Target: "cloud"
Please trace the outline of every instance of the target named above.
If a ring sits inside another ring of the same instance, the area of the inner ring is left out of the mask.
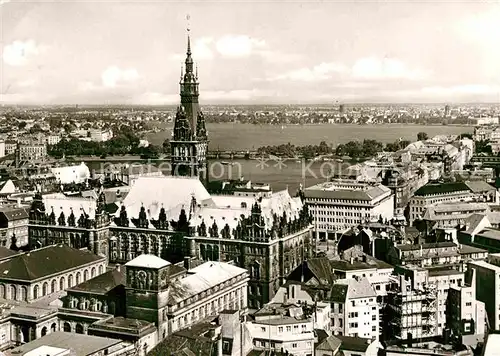
[[[215,45],[218,53],[224,56],[231,57],[242,57],[247,56],[253,53],[256,49],[264,47],[266,43],[264,40],[257,39],[244,35],[227,35],[217,40]]]
[[[438,96],[459,95],[500,95],[500,86],[495,85],[473,84],[466,85],[460,85],[448,87],[436,86],[422,88],[422,92],[427,94],[440,95]]]
[[[243,58],[251,56],[258,56],[269,62],[276,63],[287,63],[299,60],[304,56],[297,54],[283,52],[279,50],[269,48],[265,40],[254,38],[244,35],[227,35],[219,38],[207,37],[198,38],[193,41],[191,46],[194,60],[205,60],[212,59],[216,56],[228,58]],[[172,59],[178,61],[184,61],[186,53],[178,53],[171,56]]]
[[[464,37],[469,38],[475,41],[480,41],[481,43],[494,44],[496,45],[500,37],[500,24],[498,20],[500,15],[500,9],[493,9],[493,10],[473,16],[468,17],[463,21],[457,22],[456,26],[456,30],[461,33]]]
[[[121,69],[115,66],[110,66],[103,71],[101,75],[102,83],[104,87],[112,88],[117,86],[119,84],[126,82],[131,82],[136,80],[139,78],[139,74],[135,68],[125,69]]]
[[[191,48],[193,55],[197,60],[210,59],[214,57],[213,49],[211,47],[215,40],[211,37],[202,37],[198,38],[191,43]],[[173,54],[172,59],[179,61],[183,61],[187,55],[184,53]]]
[[[258,98],[266,98],[276,96],[276,92],[271,90],[249,89],[241,89],[243,90],[215,91],[206,91],[200,93],[200,99],[206,101],[247,101]]]
[[[390,58],[385,58],[381,59],[376,57],[368,57],[357,60],[352,67],[352,76],[356,78],[367,79],[403,79],[416,80],[425,78],[428,74],[423,71],[418,69],[410,69],[401,60]]]
[[[13,66],[22,66],[27,64],[29,59],[30,58],[39,54],[40,49],[34,40],[31,39],[26,41],[15,41],[8,45],[3,48],[3,61],[7,64]]]
[[[36,80],[34,79],[29,79],[21,81],[20,81],[16,84],[20,87],[26,88],[28,87],[32,87],[36,84]]]
[[[331,62],[329,63],[324,62],[311,68],[306,67],[296,70],[291,71],[287,73],[268,79],[269,81],[281,80],[304,81],[318,81],[330,79],[333,73],[342,73],[349,69],[340,64]]]
[[[11,2],[11,0],[0,0],[0,5],[1,5]]]
[[[277,50],[273,50],[263,49],[257,52],[257,54],[264,58],[266,60],[270,62],[277,63],[288,63],[296,61],[298,61],[304,58],[302,54],[288,53]]]
[[[170,105],[179,103],[180,99],[178,94],[164,94],[156,92],[148,92],[138,96],[138,97],[133,100],[134,103],[144,105]]]
[[[357,60],[353,65],[348,66],[341,63],[331,62],[324,62],[312,67],[305,67],[287,72],[267,79],[269,81],[284,80],[313,82],[331,79],[335,74],[342,75],[344,80],[379,80],[398,79],[415,80],[427,78],[428,73],[422,70],[414,69],[410,69],[400,60],[387,58],[383,59],[379,59],[375,57],[368,57]]]

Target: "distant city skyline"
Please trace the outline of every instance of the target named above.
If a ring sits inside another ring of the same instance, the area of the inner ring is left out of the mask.
[[[500,1],[480,2],[438,1],[434,2],[387,1],[371,2],[350,1],[298,2],[239,2],[211,1],[204,2],[110,1],[104,3],[71,1],[64,2],[0,0],[1,43],[0,104],[63,105],[173,105],[179,102],[179,79],[186,46],[186,17],[189,13],[193,57],[199,68],[201,104],[310,104],[361,103],[500,103]]]

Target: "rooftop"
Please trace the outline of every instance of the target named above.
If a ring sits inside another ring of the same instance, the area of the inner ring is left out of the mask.
[[[449,268],[430,268],[428,269],[429,275],[429,277],[447,276],[454,275],[463,275],[463,272],[461,272],[455,269]]]
[[[335,335],[335,337],[339,339],[342,343],[340,349],[342,350],[360,352],[365,352],[372,341],[369,339],[358,337],[343,336],[339,335]]]
[[[87,292],[97,294],[104,294],[112,290],[117,286],[126,284],[126,279],[125,268],[117,268],[106,272],[82,283],[68,289],[68,291]]]
[[[443,248],[447,248],[458,247],[456,246],[458,245],[453,242],[438,242],[434,243],[426,243],[414,245],[408,244],[404,244],[396,245],[396,249],[397,248],[402,251],[413,251],[422,249],[423,250],[432,249]]]
[[[12,221],[22,219],[26,219],[29,217],[29,213],[27,208],[23,207],[8,206],[6,207],[0,207],[0,213],[4,214],[8,221]]]
[[[125,266],[130,267],[137,267],[144,268],[159,269],[170,265],[170,262],[166,261],[155,255],[147,254],[142,254],[130,261],[125,264]]]
[[[93,262],[104,261],[105,257],[99,256],[87,251],[72,248],[66,245],[53,245],[28,252],[15,255],[11,258],[0,263],[0,279],[7,280],[16,279],[14,280],[32,281],[67,271]]]
[[[500,273],[500,267],[489,263],[485,261],[472,261],[468,263],[473,266],[471,267],[481,267],[487,269],[489,269],[497,273]]]
[[[450,183],[429,183],[424,186],[420,188],[415,192],[415,196],[422,196],[442,194],[448,194],[458,192],[466,191],[470,191],[469,187],[465,183],[461,182],[452,182]]]
[[[150,332],[153,329],[155,329],[154,323],[142,320],[120,317],[115,317],[107,319],[98,321],[92,324],[90,328],[101,330],[105,330],[128,334],[139,335]]]
[[[377,297],[376,293],[368,279],[366,278],[358,278],[360,279],[353,278],[337,280],[336,283],[343,285],[347,285],[348,287],[347,294],[347,298],[352,299],[364,298]]]
[[[499,229],[489,228],[485,228],[476,234],[476,236],[486,237],[487,238],[495,240],[500,240],[500,231]]]
[[[20,254],[20,252],[9,249],[6,247],[0,246],[0,261],[12,257],[12,256]]]
[[[170,304],[174,304],[193,296],[240,275],[247,273],[247,270],[224,262],[206,262],[190,270],[189,271],[189,275],[177,281],[171,285],[171,289],[169,297]]]
[[[74,351],[72,355],[79,356],[84,356],[91,355],[100,351],[103,351],[115,345],[122,343],[121,340],[107,338],[82,334],[71,333],[56,331],[35,340],[27,343],[10,351],[12,355],[16,354],[23,355],[31,355],[29,352],[37,351],[38,353],[33,353],[33,356],[46,355],[43,353],[39,353],[42,350],[46,352],[49,344],[52,348],[67,349]]]
[[[465,182],[465,183],[470,190],[475,193],[479,193],[487,191],[495,191],[496,189],[491,185],[485,181],[481,180],[475,180],[473,181],[469,181]]]
[[[464,244],[463,243],[460,247],[459,252],[461,254],[481,253],[488,253],[488,251],[484,249],[479,248],[472,246]]]
[[[150,356],[178,355],[203,356],[217,356],[217,340],[209,336],[214,330],[216,326],[210,323],[205,322],[196,324],[186,329],[184,329],[174,333],[158,343],[147,355]]]
[[[66,217],[70,216],[72,211],[77,219],[83,213],[87,214],[93,220],[97,206],[97,202],[94,198],[90,197],[74,196],[70,197],[62,193],[53,193],[49,194],[43,195],[42,199],[47,213],[49,214],[53,211],[57,219],[60,215],[62,211]]]
[[[391,192],[390,189],[380,184],[378,185],[366,185],[352,184],[352,188],[344,187],[340,188],[335,184],[327,181],[326,183],[322,183],[306,188],[304,192],[306,198],[320,198],[342,200],[347,200],[370,201],[375,200]]]

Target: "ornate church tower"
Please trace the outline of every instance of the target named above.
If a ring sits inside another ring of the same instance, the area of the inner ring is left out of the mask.
[[[204,116],[199,106],[199,87],[197,71],[194,71],[194,63],[192,57],[190,42],[189,30],[188,28],[187,49],[185,64],[185,74],[181,72],[180,89],[181,105],[178,107],[175,119],[173,134],[173,140],[170,142],[171,146],[171,153],[172,175],[177,176],[197,176],[204,183],[208,181],[207,162],[206,156],[207,152],[208,142]]]

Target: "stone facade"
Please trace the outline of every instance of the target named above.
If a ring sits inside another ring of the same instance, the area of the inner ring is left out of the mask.
[[[101,192],[97,201],[95,215],[92,219],[89,215],[89,212],[82,210],[79,216],[70,208],[67,218],[63,210],[57,216],[53,210],[49,213],[46,209],[41,195],[37,194],[34,198],[29,215],[29,243],[31,248],[37,248],[54,244],[65,244],[75,248],[86,248],[98,255],[108,257],[108,246],[110,219],[109,215],[105,210],[105,194]]]

